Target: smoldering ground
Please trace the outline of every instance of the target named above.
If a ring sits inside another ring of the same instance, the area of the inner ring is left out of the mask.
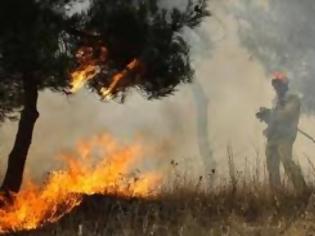
[[[70,97],[53,94],[47,91],[40,94],[39,109],[41,115],[36,126],[33,142],[27,162],[27,173],[34,177],[41,177],[49,171],[60,167],[61,163],[53,158],[61,151],[73,148],[78,139],[106,131],[111,133],[121,141],[131,141],[136,134],[141,134],[145,145],[154,147],[155,153],[150,153],[149,160],[159,167],[164,171],[169,171],[167,167],[171,160],[176,160],[184,173],[189,171],[191,176],[206,175],[209,170],[204,167],[208,160],[201,158],[198,150],[196,125],[198,121],[191,84],[178,86],[178,90],[173,96],[157,101],[147,101],[135,92],[128,98],[125,104],[121,105],[113,102],[103,104],[92,95],[85,91]],[[264,63],[246,46],[240,33],[239,17],[246,11],[245,0],[234,1],[230,0],[212,0],[210,4],[210,9],[213,14],[196,32],[185,32],[192,47],[192,57],[196,72],[196,80],[201,84],[209,99],[208,126],[210,136],[209,143],[212,147],[217,164],[217,175],[225,176],[227,165],[226,148],[229,144],[233,150],[236,167],[243,168],[245,159],[249,166],[255,166],[258,158],[262,169],[265,158],[264,153],[264,139],[261,133],[265,126],[255,119],[255,113],[260,106],[270,106],[273,98],[273,92],[270,83],[270,74]],[[1,126],[1,167],[2,174],[5,169],[8,154],[13,143],[17,123],[7,122]],[[295,146],[295,157],[303,166],[303,170],[307,171],[305,155],[311,155],[315,150],[315,146],[307,140],[299,136]],[[300,122],[302,128],[315,135],[314,118],[305,115]],[[269,11],[264,4],[256,7]],[[240,6],[245,7],[243,12],[238,11]],[[174,5],[183,3],[174,1]],[[244,17],[243,21],[250,20]],[[283,66],[279,69],[287,69]]]

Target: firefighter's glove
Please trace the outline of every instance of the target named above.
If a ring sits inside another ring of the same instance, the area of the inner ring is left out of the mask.
[[[268,123],[270,119],[271,111],[272,110],[264,107],[260,107],[259,112],[256,113],[256,114],[257,120],[258,118],[261,122],[265,122]]]

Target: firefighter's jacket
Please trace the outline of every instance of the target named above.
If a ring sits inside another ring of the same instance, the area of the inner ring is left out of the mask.
[[[291,94],[287,94],[281,101],[277,101],[275,106],[271,110],[269,115],[267,124],[268,124],[267,128],[264,132],[266,136],[269,143],[276,143],[285,141],[294,142],[297,134],[299,121],[301,104],[300,99],[298,95]]]

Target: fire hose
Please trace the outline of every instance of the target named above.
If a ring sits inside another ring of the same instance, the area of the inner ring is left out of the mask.
[[[259,112],[257,114],[256,112],[256,117],[261,121],[267,123],[269,122],[264,118],[264,116],[265,112],[269,109],[267,109],[263,107],[261,107]],[[303,130],[299,128],[296,130],[305,137],[311,141],[315,144],[315,138]]]
[[[303,129],[298,128],[298,132],[307,138],[315,144],[315,138],[314,138],[309,134],[302,130]]]

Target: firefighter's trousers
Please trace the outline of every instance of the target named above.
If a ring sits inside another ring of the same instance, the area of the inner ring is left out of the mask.
[[[292,158],[292,152],[293,142],[288,140],[276,142],[267,142],[266,151],[267,163],[267,167],[269,175],[269,179],[272,189],[276,189],[280,188],[281,184],[280,173],[280,161],[282,162],[285,172],[289,178],[292,182],[295,189],[299,192],[304,192],[306,189],[306,185],[302,173],[300,166],[295,163]]]

